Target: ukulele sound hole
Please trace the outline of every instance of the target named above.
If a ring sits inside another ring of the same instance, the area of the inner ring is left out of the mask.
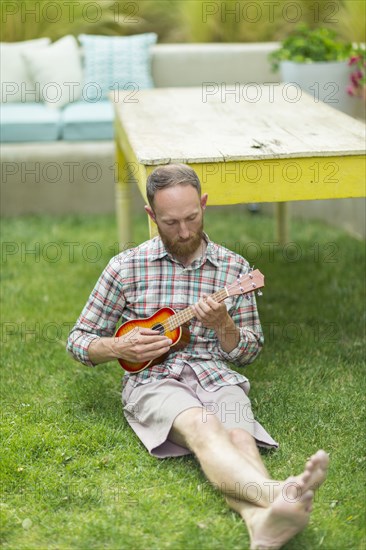
[[[162,324],[158,323],[151,327],[153,331],[154,330],[155,330],[159,332],[159,334],[164,335],[165,332],[164,327]]]

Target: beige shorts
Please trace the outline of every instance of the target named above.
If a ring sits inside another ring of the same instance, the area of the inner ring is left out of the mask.
[[[167,378],[160,380],[154,380],[131,389],[130,381],[127,382],[122,394],[125,416],[129,424],[150,453],[159,458],[173,457],[191,454],[191,451],[170,441],[168,437],[175,419],[182,411],[199,406],[202,410],[202,423],[207,422],[208,416],[215,415],[226,429],[241,428],[247,431],[255,438],[257,445],[269,448],[277,448],[278,445],[260,424],[254,419],[249,398],[241,387],[237,385],[230,385],[222,387],[213,392],[208,392],[202,388],[193,370],[189,366],[185,366],[179,381],[173,378]]]

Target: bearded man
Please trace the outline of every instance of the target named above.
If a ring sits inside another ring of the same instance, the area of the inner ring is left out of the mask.
[[[117,359],[137,363],[155,360],[149,367],[135,374],[126,373],[123,382],[122,401],[127,421],[150,453],[158,458],[182,456],[193,452],[210,482],[223,493],[229,506],[240,514],[248,527],[252,549],[279,548],[306,526],[309,520],[315,489],[325,480],[329,456],[322,450],[317,451],[305,465],[303,472],[282,481],[272,480],[262,461],[258,447],[276,448],[278,444],[254,418],[249,398],[249,383],[246,377],[230,368],[230,363],[240,367],[253,361],[263,346],[263,336],[254,295],[232,297],[220,303],[210,296],[218,290],[231,284],[241,275],[249,272],[249,266],[245,259],[224,247],[212,242],[203,230],[203,221],[208,195],[201,193],[200,181],[194,170],[188,166],[172,164],[157,168],[148,178],[146,212],[157,225],[159,236],[114,257],[101,275],[68,339],[68,351],[79,361],[90,366]],[[190,326],[190,343],[182,349],[175,348],[171,339],[154,328],[138,328],[132,335],[114,336],[118,323],[150,317],[162,307],[169,307],[178,312],[190,306],[195,317]]]

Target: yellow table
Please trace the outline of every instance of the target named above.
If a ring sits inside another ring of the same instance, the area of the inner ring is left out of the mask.
[[[210,205],[231,205],[241,203],[275,202],[278,206],[278,237],[281,244],[287,241],[286,201],[365,197],[365,128],[364,124],[310,97],[293,84],[277,85],[268,84],[250,89],[246,86],[238,87],[161,88],[134,92],[120,92],[115,104],[116,148],[117,159],[116,196],[119,238],[122,248],[131,241],[130,218],[130,184],[135,181],[146,201],[145,187],[147,176],[158,165],[176,162],[188,163],[198,173],[203,191],[208,193]],[[156,233],[156,228],[149,218],[151,236]]]

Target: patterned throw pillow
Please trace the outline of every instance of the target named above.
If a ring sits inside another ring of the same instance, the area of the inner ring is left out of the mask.
[[[82,95],[84,100],[93,102],[105,98],[114,91],[153,88],[153,83],[150,66],[150,47],[157,42],[157,36],[154,32],[126,37],[117,37],[90,35],[83,34],[78,37],[83,47],[85,63],[85,70],[84,83]]]

